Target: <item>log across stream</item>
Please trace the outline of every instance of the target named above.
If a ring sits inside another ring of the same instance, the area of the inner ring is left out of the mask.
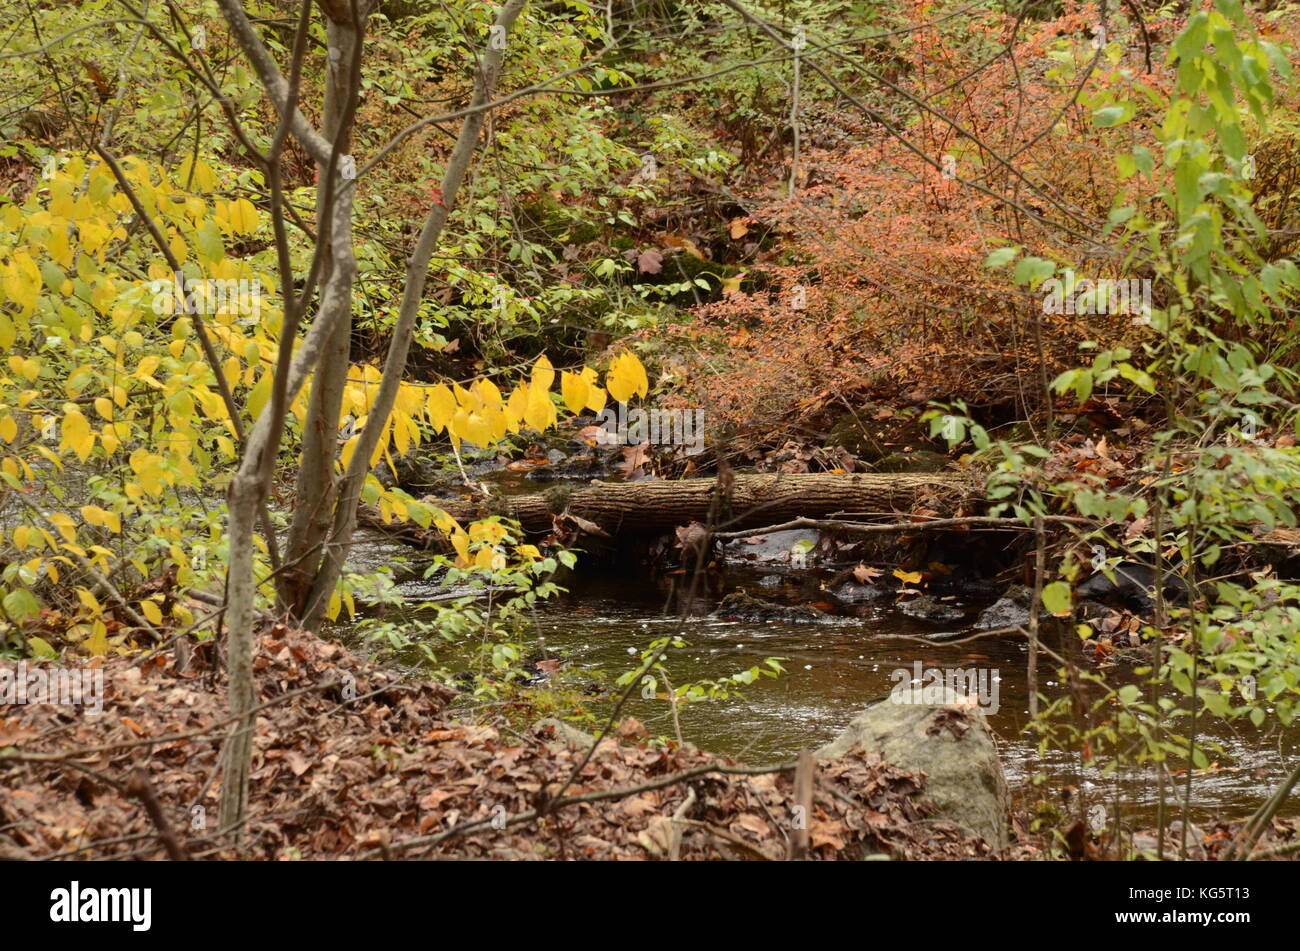
[[[666,532],[693,521],[707,522],[714,513],[716,525],[738,530],[772,524],[800,517],[816,517],[843,513],[886,518],[913,511],[917,506],[955,500],[975,491],[975,482],[966,476],[945,474],[807,473],[799,474],[733,474],[720,488],[718,478],[700,478],[677,481],[605,482],[577,486],[561,485],[547,491],[482,500],[430,500],[462,522],[486,513],[506,515],[520,522],[526,532],[548,531],[554,516],[566,512],[597,525],[608,534]]]

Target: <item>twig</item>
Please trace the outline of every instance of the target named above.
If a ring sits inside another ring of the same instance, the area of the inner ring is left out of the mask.
[[[763,861],[773,861],[773,857],[765,853],[754,844],[750,843],[728,831],[706,822],[696,820],[686,819],[681,822],[691,827],[701,829]]]
[[[809,751],[805,748],[800,751],[797,762],[794,783],[794,794],[796,807],[800,812],[798,817],[801,821],[795,825],[789,846],[789,858],[794,861],[801,861],[807,858],[810,837],[809,828],[812,812],[813,787],[815,776],[816,765]]]
[[[127,791],[140,800],[150,819],[158,830],[159,836],[170,859],[174,861],[190,861],[190,855],[182,842],[178,839],[174,830],[162,809],[152,786],[143,770],[137,770],[128,781]]]
[[[181,733],[167,734],[156,737],[111,743],[54,753],[25,753],[18,751],[0,750],[0,762],[39,762],[56,763],[109,751],[174,742],[189,739],[206,734],[244,718],[244,715],[229,716],[210,725]],[[321,684],[311,685],[290,691],[255,707],[248,711],[249,716],[305,693],[324,690],[340,684],[341,680],[331,680]]]
[[[688,787],[687,796],[672,815],[672,839],[670,847],[670,861],[676,861],[680,858],[681,834],[681,828],[685,815],[695,803],[697,799],[694,787]]]
[[[1266,825],[1276,814],[1289,796],[1291,791],[1300,780],[1300,764],[1297,765],[1290,774],[1253,814],[1224,853],[1224,858],[1229,859],[1241,857],[1250,858],[1250,853],[1261,836]]]
[[[859,534],[884,534],[934,530],[943,530],[968,526],[992,526],[1009,530],[1029,531],[1034,529],[1017,518],[986,516],[964,516],[960,517],[888,523],[868,523],[835,519],[798,518],[784,523],[758,528],[715,534],[716,538],[727,540],[796,528],[838,529]],[[1083,527],[1095,527],[1099,524],[1095,520],[1081,517],[1048,515],[1041,518],[1044,524],[1076,525]]]
[[[494,815],[462,823],[437,834],[418,837],[388,845],[389,851],[401,851],[422,847],[433,848],[449,838],[467,834],[496,823],[498,829],[538,819],[571,805],[622,798],[644,792],[665,788],[687,780],[712,773],[740,775],[763,775],[794,770],[794,763],[765,767],[737,767],[714,764],[686,770],[680,773],[628,787],[578,794],[548,801],[545,811],[533,809],[507,817],[503,826],[498,816]],[[362,860],[379,857],[384,850],[376,849],[361,856]]]

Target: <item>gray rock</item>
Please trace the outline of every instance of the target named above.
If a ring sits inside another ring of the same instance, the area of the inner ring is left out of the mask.
[[[1100,570],[1076,587],[1076,596],[1081,599],[1101,601],[1108,604],[1124,606],[1144,617],[1150,617],[1155,607],[1155,586],[1156,572],[1150,567],[1135,562],[1122,562],[1112,570],[1110,576]],[[1185,604],[1188,598],[1188,585],[1177,575],[1167,571],[1163,576],[1164,597],[1173,603]]]
[[[571,725],[553,717],[548,717],[539,720],[531,726],[530,732],[535,733],[549,726],[554,729],[557,740],[577,749],[588,749],[595,741],[595,737]]]
[[[918,619],[943,622],[957,620],[963,617],[965,612],[959,608],[938,601],[932,597],[924,595],[903,603],[900,607],[903,613]]]
[[[798,529],[773,532],[763,535],[734,540],[726,544],[725,549],[728,558],[755,565],[767,565],[796,568],[811,566],[818,560],[816,547],[822,535],[815,530]],[[797,546],[805,552],[802,565],[794,550]]]
[[[901,703],[890,700],[873,705],[853,719],[843,734],[813,754],[826,760],[844,755],[859,745],[867,752],[876,752],[903,771],[926,774],[920,795],[932,802],[939,816],[978,834],[997,849],[1007,846],[1007,785],[988,725],[981,711],[956,706]]]
[[[879,586],[859,583],[850,581],[830,589],[830,593],[843,602],[851,604],[869,603],[885,597],[892,593],[889,589]]]
[[[1020,626],[1028,623],[1030,619],[1030,613],[1027,607],[1013,598],[1004,596],[982,612],[976,622],[975,627],[982,630],[992,630]]]
[[[830,617],[819,609],[806,605],[784,605],[755,598],[737,590],[726,596],[713,613],[714,617],[746,621],[763,622],[805,623],[825,620]]]

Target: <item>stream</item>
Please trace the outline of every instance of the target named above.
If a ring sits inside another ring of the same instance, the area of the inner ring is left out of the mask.
[[[1124,821],[1142,823],[1154,820],[1158,793],[1150,768],[1109,776],[1092,767],[1080,771],[1077,756],[1049,748],[1040,754],[1037,735],[1028,733],[1027,646],[1015,638],[995,636],[964,644],[919,643],[896,636],[955,636],[977,632],[967,619],[946,624],[909,617],[887,598],[860,609],[858,617],[838,617],[818,623],[748,622],[666,614],[665,590],[647,577],[624,577],[582,565],[568,592],[537,610],[536,635],[545,653],[567,658],[570,672],[589,670],[606,685],[638,664],[638,654],[657,638],[678,633],[690,646],[670,652],[665,663],[675,684],[735,674],[772,657],[781,657],[787,673],[777,679],[761,678],[731,698],[679,706],[682,736],[703,749],[757,765],[786,761],[805,747],[813,750],[837,736],[856,713],[873,701],[887,698],[898,682],[910,682],[919,662],[927,668],[976,668],[998,678],[980,703],[996,736],[1012,797],[1030,805],[1039,798],[1060,804],[1059,791],[1066,786],[1082,786],[1091,801],[1119,802]],[[1201,740],[1222,750],[1208,753],[1212,766],[1193,775],[1192,820],[1249,815],[1284,776],[1300,751],[1300,727],[1281,728],[1271,719],[1258,729],[1245,720],[1230,724],[1214,718],[1202,718]],[[421,554],[372,530],[361,530],[348,568],[362,571],[418,558]],[[653,736],[675,733],[667,701],[643,699],[635,692],[623,711],[643,722]],[[408,571],[397,574],[406,607],[382,609],[390,621],[425,600],[445,597],[446,591]],[[1038,671],[1039,692],[1053,698],[1062,692],[1053,663],[1044,660]],[[1186,772],[1177,774],[1177,791],[1167,791],[1169,809],[1179,808],[1185,792]],[[466,663],[443,644],[438,660],[457,671]],[[1031,780],[1039,772],[1047,774],[1047,784],[1035,790]],[[745,590],[760,597],[764,592],[746,576]],[[1294,795],[1282,815],[1300,814]]]

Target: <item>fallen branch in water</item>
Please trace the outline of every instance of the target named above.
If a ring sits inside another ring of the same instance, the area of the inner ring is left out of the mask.
[[[729,540],[772,532],[803,528],[846,531],[858,534],[887,534],[942,530],[966,527],[990,527],[1005,530],[1031,531],[1034,527],[1017,518],[985,516],[966,516],[960,517],[878,523],[871,523],[833,518],[822,519],[802,517],[778,524],[724,533],[715,533],[714,538]],[[1071,516],[1043,516],[1044,524],[1059,524],[1095,527],[1100,524],[1096,520]]]

